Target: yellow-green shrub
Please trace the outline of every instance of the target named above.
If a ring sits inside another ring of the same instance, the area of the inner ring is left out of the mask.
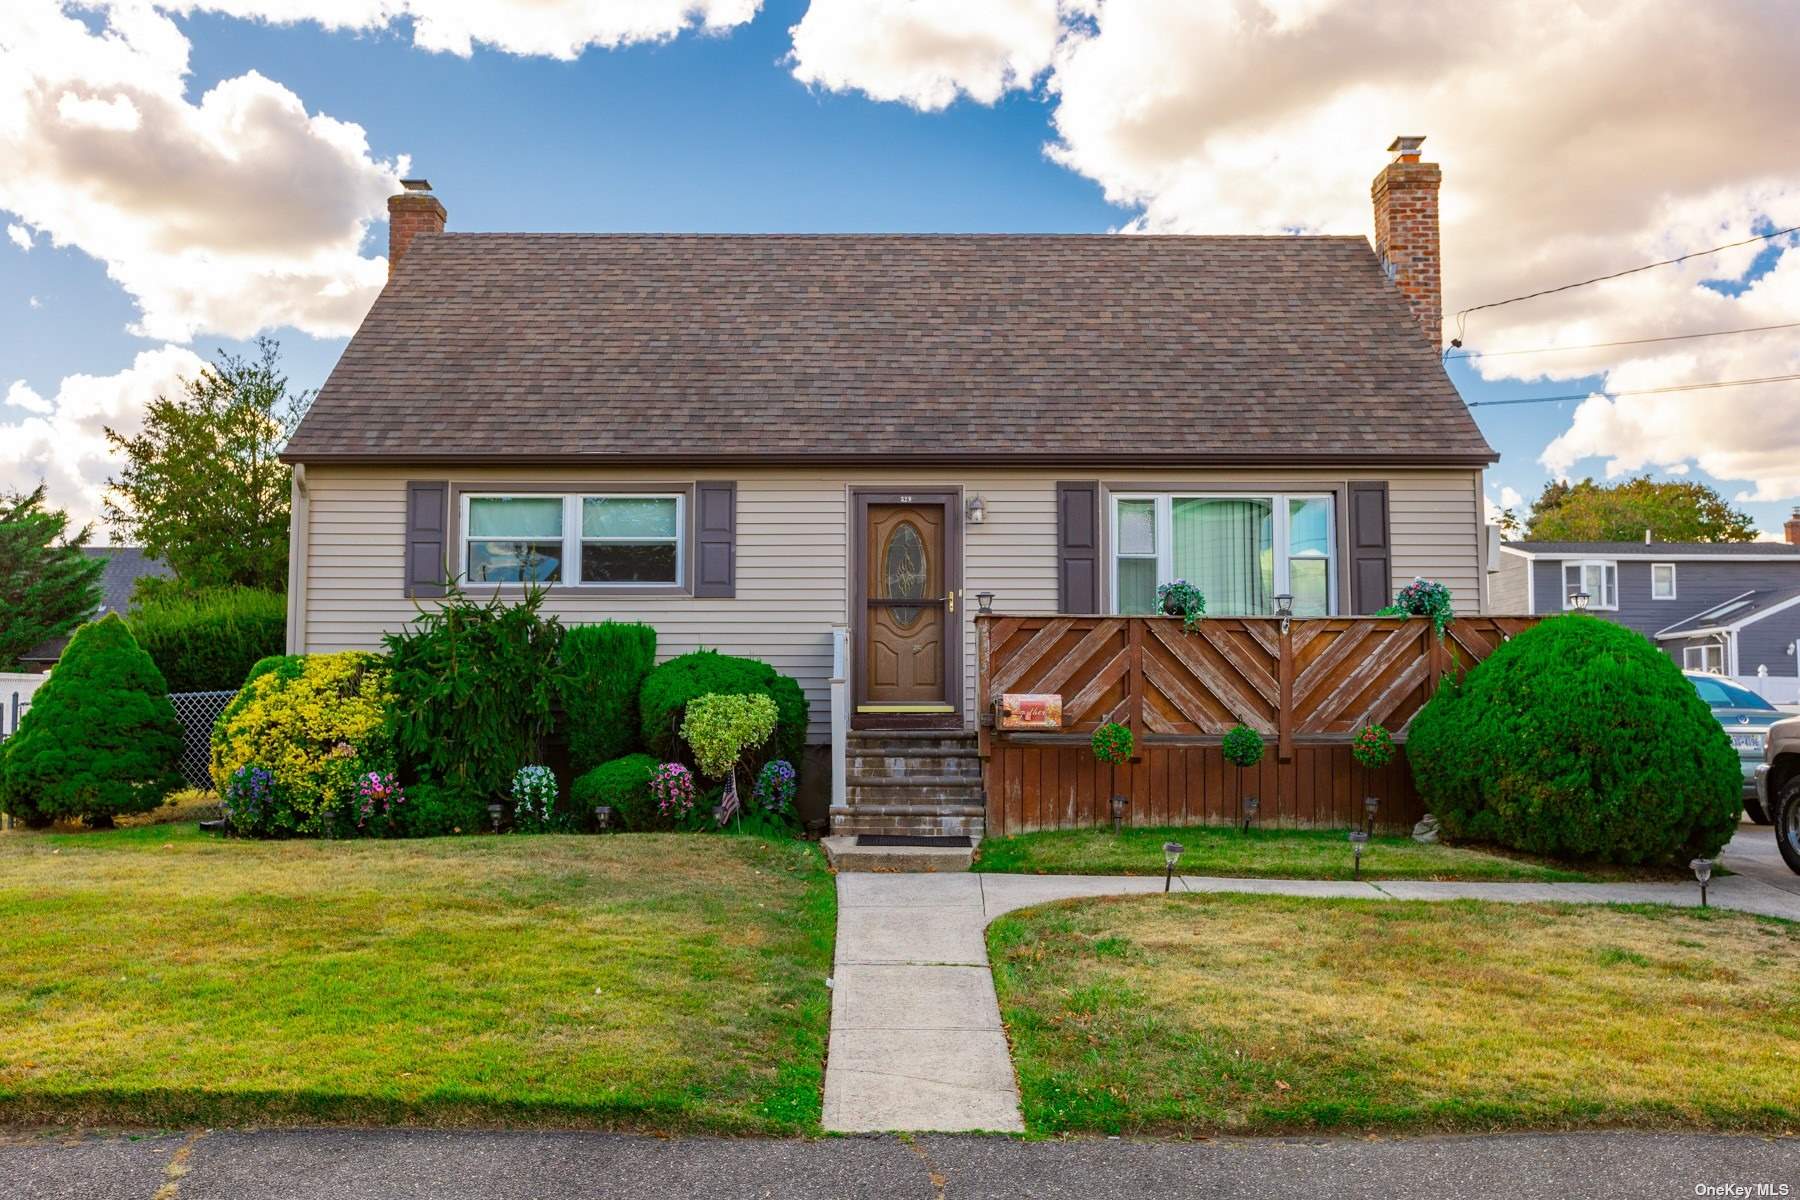
[[[235,771],[248,766],[263,767],[274,776],[275,815],[262,832],[320,834],[332,828],[332,818],[353,800],[358,771],[390,770],[393,756],[385,721],[391,697],[385,661],[362,651],[264,659],[215,725],[211,749],[211,775],[222,795]]]
[[[731,771],[745,751],[761,748],[775,731],[779,719],[775,701],[766,695],[708,694],[688,702],[681,728],[681,736],[688,745],[701,772],[709,778],[722,779]]]

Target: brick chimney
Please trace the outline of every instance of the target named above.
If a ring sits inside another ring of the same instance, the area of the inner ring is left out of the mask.
[[[1795,507],[1790,517],[1784,525],[1784,540],[1789,544],[1800,544],[1800,507]]]
[[[1419,161],[1423,136],[1399,136],[1388,148],[1395,156],[1372,183],[1376,253],[1386,273],[1403,294],[1435,351],[1442,344],[1442,291],[1440,267],[1438,196],[1441,174],[1439,165]]]
[[[416,236],[443,233],[447,211],[432,193],[429,182],[424,179],[403,179],[403,192],[388,198],[389,234],[388,272],[391,279],[401,259]]]

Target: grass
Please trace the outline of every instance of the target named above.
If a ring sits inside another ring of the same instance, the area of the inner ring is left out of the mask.
[[[1718,910],[1328,900],[1209,895],[1072,902],[1016,913],[995,921],[987,935],[1030,1132],[1234,1134],[1341,1131],[1464,1131],[1632,1126],[1795,1133],[1800,1121],[1800,925]]]
[[[739,1133],[803,1133],[818,1129],[835,913],[832,879],[815,847],[732,836],[480,837],[404,841],[255,843],[218,840],[188,827],[150,825],[101,833],[0,835],[0,1122],[141,1125],[316,1123],[563,1126]]]
[[[1184,847],[1178,870],[1181,874],[1238,877],[1351,879],[1354,860],[1344,831],[1205,827],[1124,828],[1116,835],[1108,829],[1063,830],[983,839],[973,869],[983,872],[1049,874],[1163,874],[1163,843],[1178,840]],[[1368,842],[1362,864],[1363,879],[1567,882],[1624,878],[1689,877],[1655,869],[1591,868],[1560,865],[1472,847],[1420,844],[1406,836],[1375,836]]]

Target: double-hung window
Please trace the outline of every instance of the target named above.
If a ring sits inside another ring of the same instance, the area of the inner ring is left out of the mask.
[[[1327,615],[1336,611],[1338,579],[1333,496],[1308,494],[1212,495],[1201,493],[1123,493],[1112,496],[1113,608],[1120,613],[1157,612],[1156,586],[1180,578],[1195,586],[1205,597],[1208,615],[1269,615],[1275,611],[1274,596],[1290,594],[1296,615]]]
[[[1588,607],[1592,609],[1614,610],[1618,607],[1617,592],[1617,568],[1615,562],[1600,560],[1568,561],[1563,564],[1563,606],[1565,610],[1574,608],[1573,595],[1584,591],[1588,597]]]
[[[1672,600],[1677,598],[1676,583],[1676,563],[1653,563],[1651,567],[1652,589],[1652,598],[1659,600]]]
[[[682,586],[685,557],[685,494],[601,493],[511,495],[469,494],[463,495],[463,576],[469,584],[528,583],[605,587]]]

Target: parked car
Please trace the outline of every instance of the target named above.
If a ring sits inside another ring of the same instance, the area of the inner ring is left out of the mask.
[[[1783,718],[1783,714],[1760,695],[1717,675],[1700,672],[1684,672],[1702,699],[1706,701],[1723,727],[1740,759],[1745,812],[1755,824],[1768,824],[1771,820],[1757,791],[1756,770],[1764,762],[1768,729]]]
[[[1758,767],[1755,777],[1760,805],[1772,816],[1778,848],[1784,861],[1796,874],[1800,874],[1800,715],[1779,720],[1768,728],[1764,764]]]

